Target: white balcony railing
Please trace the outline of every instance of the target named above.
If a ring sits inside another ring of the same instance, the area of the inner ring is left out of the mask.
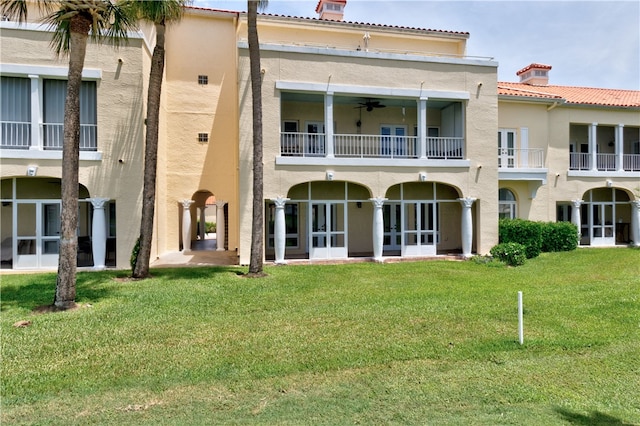
[[[499,168],[544,168],[544,150],[540,148],[523,149],[507,148],[498,148],[499,164]]]
[[[392,136],[344,134],[334,135],[334,156],[339,157],[364,158],[417,158],[416,146],[417,138],[409,136]]]
[[[62,150],[64,136],[63,129],[63,124],[43,124],[44,146],[44,150]],[[97,151],[97,125],[88,125],[82,124],[80,127],[80,151]]]
[[[640,171],[640,154],[627,154],[623,155],[623,169],[626,171]]]
[[[420,146],[418,138],[414,136],[340,134],[335,134],[333,138],[333,153],[335,157],[352,158],[399,158],[408,159],[421,157]],[[311,133],[283,132],[281,136],[280,156],[318,157],[325,157],[328,151],[324,134]],[[425,150],[427,159],[464,159],[464,138],[452,137],[433,137],[427,138]]]
[[[619,168],[618,155],[611,153],[598,153],[596,156],[596,170],[601,171],[617,171]],[[582,171],[591,170],[592,161],[590,153],[570,153],[570,170],[580,170]],[[622,171],[640,171],[640,154],[622,154]]]
[[[0,124],[0,140],[1,142],[0,147],[6,149],[29,149],[31,142],[31,123],[27,122],[14,122],[2,121]]]

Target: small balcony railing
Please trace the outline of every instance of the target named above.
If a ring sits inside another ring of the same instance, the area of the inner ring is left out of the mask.
[[[544,150],[539,148],[524,149],[506,148],[498,148],[499,168],[544,168]]]
[[[418,137],[412,136],[375,135],[337,134],[333,136],[333,153],[335,157],[352,158],[392,158],[413,159],[421,157]],[[327,153],[326,139],[324,134],[312,133],[282,132],[281,137],[280,156],[319,157],[324,157]],[[454,137],[431,137],[426,139],[426,158],[431,159],[441,159],[445,160],[464,159],[464,138]]]
[[[618,155],[610,153],[598,153],[596,156],[596,170],[601,171],[618,171]],[[592,160],[591,154],[587,153],[570,153],[570,170],[578,170],[582,171],[591,170]],[[623,154],[622,159],[622,171],[640,171],[640,154]]]
[[[0,147],[4,149],[29,149],[31,142],[31,123],[27,122],[14,122],[2,121],[0,124],[0,139],[1,143]]]
[[[43,125],[44,145],[44,150],[61,150],[63,146],[64,135],[63,124],[47,124],[49,123]],[[91,125],[81,124],[80,129],[80,151],[97,151],[97,125]]]

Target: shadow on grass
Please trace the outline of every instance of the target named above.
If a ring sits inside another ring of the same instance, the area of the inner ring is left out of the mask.
[[[25,274],[3,278],[3,283],[1,291],[2,295],[0,306],[0,312],[12,308],[34,310],[38,308],[44,312],[42,307],[54,304],[53,303],[55,293],[57,274]],[[109,296],[111,289],[105,284],[109,282],[111,277],[101,273],[82,272],[77,274],[76,287],[76,301],[88,300],[93,302]]]
[[[155,279],[169,280],[176,279],[186,280],[191,279],[201,279],[210,277],[215,274],[227,273],[240,276],[245,274],[246,268],[235,266],[202,266],[202,267],[162,268],[152,268],[150,274],[150,278]]]
[[[588,426],[597,425],[609,425],[632,426],[632,423],[628,423],[609,415],[596,411],[591,412],[589,415],[585,415],[562,408],[556,407],[554,410],[567,422],[571,424]]]

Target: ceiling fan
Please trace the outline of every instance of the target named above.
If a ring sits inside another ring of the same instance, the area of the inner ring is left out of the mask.
[[[387,106],[380,103],[382,102],[375,100],[369,99],[365,99],[365,101],[364,102],[360,102],[358,107],[355,108],[367,108],[365,109],[369,112],[376,108],[384,108]]]

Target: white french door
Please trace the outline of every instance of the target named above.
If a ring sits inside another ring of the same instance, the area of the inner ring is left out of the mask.
[[[398,251],[401,249],[402,231],[402,224],[401,203],[388,203],[383,205],[383,228],[384,234],[383,250]]]
[[[515,167],[515,139],[516,135],[515,130],[500,130],[498,133],[498,168],[511,168]]]
[[[52,267],[56,266],[58,262],[60,231],[60,201],[16,201],[15,205],[16,211],[14,218],[15,223],[14,228],[16,234],[14,238],[15,244],[14,268],[31,268]]]
[[[325,144],[325,126],[323,122],[306,122],[306,128],[307,132],[306,138],[305,155],[312,156],[325,156],[326,151]]]
[[[615,218],[614,204],[610,203],[592,203],[591,206],[590,224],[591,232],[591,245],[596,246],[611,246],[615,245],[615,225],[614,216]]]
[[[403,215],[402,246],[401,254],[403,257],[408,256],[425,256],[436,255],[437,252],[436,245],[438,241],[438,225],[437,202],[408,201],[402,204]]]
[[[402,157],[409,154],[406,144],[407,138],[405,137],[407,133],[407,127],[403,125],[384,125],[380,127],[381,141],[381,156],[390,156],[394,157],[398,156]]]
[[[310,259],[347,258],[347,250],[345,226],[346,222],[346,201],[338,202],[312,202],[309,213],[311,226],[310,231]]]

